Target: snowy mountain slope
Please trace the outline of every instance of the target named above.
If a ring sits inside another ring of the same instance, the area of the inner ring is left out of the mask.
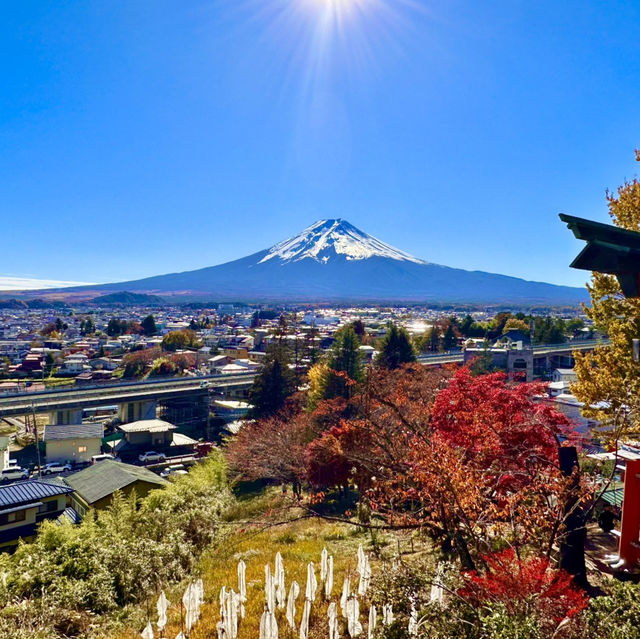
[[[361,231],[343,219],[329,219],[319,221],[305,229],[297,235],[273,246],[259,262],[263,263],[272,259],[278,259],[285,263],[297,261],[304,259],[312,259],[325,264],[335,255],[342,255],[348,260],[358,260],[379,257],[412,262],[421,264],[425,262],[393,247]]]
[[[69,292],[119,291],[222,300],[247,301],[359,301],[466,302],[487,304],[504,303],[531,304],[574,304],[587,300],[586,289],[559,286],[477,271],[466,271],[423,261],[370,236],[343,220],[321,220],[300,233],[270,248],[234,261],[197,270],[151,277],[135,281],[64,289]]]

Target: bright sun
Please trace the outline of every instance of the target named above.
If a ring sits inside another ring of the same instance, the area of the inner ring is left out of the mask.
[[[314,4],[318,5],[335,14],[348,12],[355,9],[359,9],[369,2],[369,0],[313,0]]]
[[[411,13],[423,12],[424,0],[226,0],[233,3],[245,2],[255,7],[257,16],[268,24],[269,35],[282,51],[287,51],[286,74],[303,76],[302,93],[309,96],[320,90],[321,85],[326,91],[326,82],[334,71],[365,77],[378,72],[380,64],[375,57],[379,54],[387,55],[402,49],[403,43],[399,37],[410,22]]]

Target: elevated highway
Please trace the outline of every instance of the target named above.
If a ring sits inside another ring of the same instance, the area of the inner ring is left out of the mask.
[[[587,340],[576,342],[570,342],[559,344],[549,344],[537,345],[531,348],[534,360],[541,358],[557,356],[570,356],[574,352],[587,352],[593,350],[597,346],[606,346],[610,344],[610,340]],[[423,364],[429,366],[436,366],[454,363],[463,363],[465,359],[464,351],[451,351],[446,353],[441,353],[430,355],[423,355],[418,357],[418,361]]]
[[[0,395],[0,419],[35,413],[69,412],[60,418],[66,423],[71,413],[94,407],[113,405],[124,406],[137,404],[140,409],[123,422],[141,418],[144,405],[175,400],[187,400],[202,401],[211,393],[221,392],[226,394],[250,388],[256,374],[250,372],[234,374],[110,383],[51,390]],[[608,345],[608,340],[592,340],[573,343],[539,345],[527,350],[534,361],[552,361],[555,356],[569,356],[576,351],[589,351],[600,345]],[[419,356],[418,360],[422,365],[433,366],[465,362],[464,351]],[[81,413],[74,418],[81,419]]]
[[[224,375],[218,375],[189,378],[176,378],[84,386],[42,391],[0,395],[0,418],[22,415],[33,412],[40,413],[59,411],[75,411],[93,407],[183,399],[202,399],[211,392],[225,392],[231,389],[251,387],[255,372]]]

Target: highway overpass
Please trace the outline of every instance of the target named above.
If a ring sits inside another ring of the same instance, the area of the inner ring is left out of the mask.
[[[228,392],[235,389],[248,389],[253,382],[255,372],[235,374],[137,381],[85,386],[76,386],[44,391],[0,395],[0,418],[36,413],[53,413],[59,411],[80,411],[87,408],[111,405],[141,404],[181,399],[203,400],[210,392]]]
[[[576,342],[570,342],[559,344],[546,344],[533,346],[532,351],[534,361],[549,357],[565,356],[570,357],[573,352],[586,352],[591,351],[597,346],[606,346],[610,344],[610,340],[587,340]],[[441,353],[430,355],[422,355],[418,357],[418,361],[423,364],[429,366],[436,366],[454,363],[463,363],[465,359],[464,351],[451,351],[446,353]]]
[[[98,384],[100,385],[66,387],[61,389],[0,395],[0,418],[12,417],[34,413],[52,413],[51,423],[78,423],[83,409],[111,405],[119,405],[121,419],[125,422],[144,418],[154,412],[156,403],[169,402],[179,400],[201,402],[211,393],[223,393],[227,395],[250,389],[255,376],[254,372],[236,374],[203,376]],[[535,362],[543,362],[555,357],[570,357],[573,352],[593,350],[596,346],[609,344],[608,340],[597,340],[569,343],[539,345],[521,352],[528,352]],[[465,356],[463,351],[420,356],[418,360],[422,365],[433,366],[464,362]]]

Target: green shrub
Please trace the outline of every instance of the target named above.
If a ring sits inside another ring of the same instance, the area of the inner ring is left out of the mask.
[[[30,607],[32,616],[41,616],[44,624],[42,637],[55,636],[46,633],[52,628],[62,636],[81,636],[96,615],[113,612],[125,605],[142,601],[146,596],[169,583],[181,579],[193,568],[203,549],[218,539],[220,516],[232,499],[226,483],[226,469],[221,454],[217,453],[165,488],[150,492],[143,500],[133,494],[127,499],[116,493],[109,508],[103,511],[89,513],[78,527],[68,523],[44,522],[33,542],[20,544],[14,555],[0,554],[0,628],[20,623],[25,607]]]
[[[609,595],[593,598],[586,612],[586,628],[585,636],[589,639],[640,639],[640,586],[630,583],[621,583],[614,580],[609,586]]]

